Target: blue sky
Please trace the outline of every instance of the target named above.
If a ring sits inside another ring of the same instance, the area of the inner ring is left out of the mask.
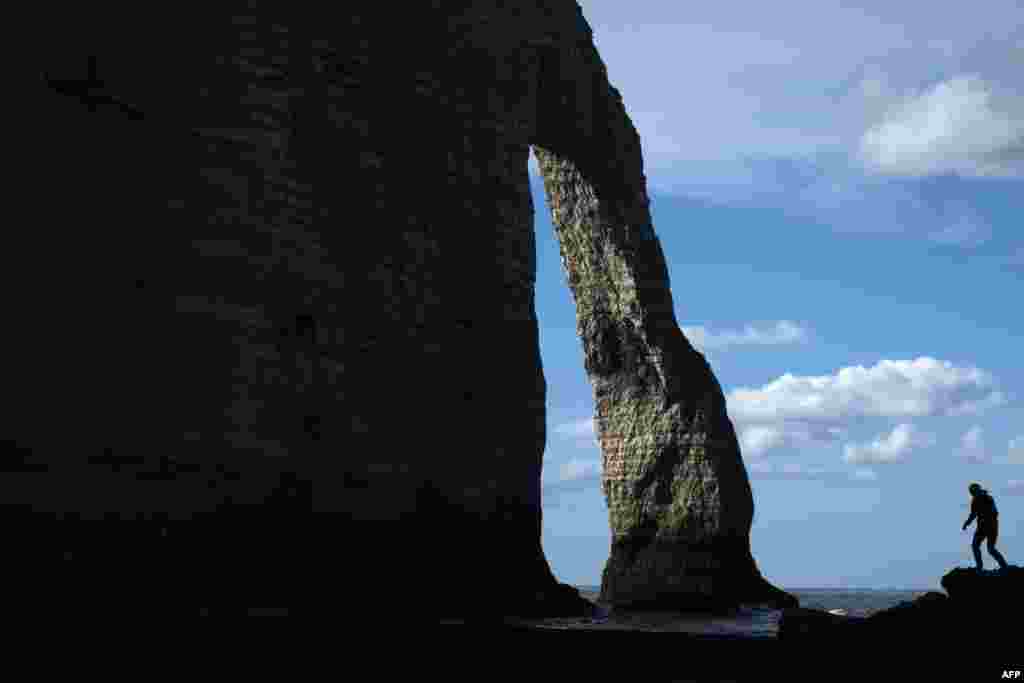
[[[642,140],[654,225],[667,258],[677,318],[689,340],[705,352],[725,391],[755,495],[752,549],[763,573],[781,587],[935,587],[948,568],[971,565],[971,531],[960,531],[970,503],[966,485],[976,480],[994,494],[1000,511],[1000,549],[1011,563],[1024,565],[1024,325],[1024,230],[1024,12],[1015,0],[953,5],[873,2],[854,8],[829,0],[811,2],[682,4],[647,1],[587,0],[581,3],[613,85],[619,89]],[[610,542],[606,508],[600,489],[600,455],[592,429],[593,400],[575,327],[575,314],[535,163],[531,161],[538,244],[537,300],[542,355],[548,387],[548,440],[544,462],[544,549],[560,581],[598,585]]]

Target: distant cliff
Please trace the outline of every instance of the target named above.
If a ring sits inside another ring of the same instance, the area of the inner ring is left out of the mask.
[[[193,601],[330,606],[368,600],[415,599],[432,610],[461,614],[557,613],[585,608],[573,591],[557,584],[541,549],[541,468],[545,437],[545,385],[534,302],[535,248],[527,160],[532,145],[541,164],[595,394],[613,539],[602,595],[616,605],[659,601],[685,606],[758,600],[791,601],[761,578],[749,548],[753,498],[720,388],[704,358],[687,343],[675,321],[666,265],[650,220],[639,138],[608,78],[580,9],[569,0],[540,0],[511,7],[497,2],[348,3],[345,14],[275,2],[221,3],[196,13],[64,9],[40,57],[37,116],[26,124],[37,148],[23,162],[30,219],[9,237],[8,296],[11,302],[8,453],[0,486],[25,561],[132,603]],[[511,587],[499,600],[488,593],[494,585]]]

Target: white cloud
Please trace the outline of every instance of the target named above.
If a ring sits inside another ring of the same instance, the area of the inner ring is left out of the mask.
[[[704,326],[682,326],[682,331],[689,341],[700,350],[726,348],[731,346],[752,345],[779,345],[806,342],[808,334],[805,328],[791,321],[783,320],[768,326],[747,325],[741,330],[724,330],[714,331]]]
[[[785,433],[781,426],[771,425],[754,425],[748,427],[740,428],[738,436],[741,447],[741,452],[747,457],[759,457],[769,450],[781,446],[785,441]]]
[[[983,432],[981,426],[973,426],[962,436],[959,449],[956,454],[970,462],[980,463],[987,462],[988,458],[985,448]]]
[[[739,388],[727,393],[729,415],[743,423],[776,423],[786,420],[837,423],[860,417],[885,417],[896,418],[977,413],[1005,402],[1005,396],[997,390],[991,374],[974,367],[958,367],[949,362],[924,357],[914,360],[884,360],[870,368],[858,366],[840,368],[835,374],[820,376],[796,376],[788,373],[759,388]]]
[[[1020,39],[1020,0],[999,0],[945,7],[938,13],[921,1],[844,3],[840,0],[756,5],[751,3],[624,3],[613,0],[581,0],[582,8],[608,71],[641,138],[649,193],[697,198],[710,203],[783,208],[790,216],[805,217],[831,230],[859,234],[899,234],[923,244],[975,246],[1013,227],[942,214],[933,194],[921,183],[894,181],[889,173],[927,175],[946,172],[1024,174],[1024,100],[1019,71],[1024,59],[1024,43]],[[650,78],[651,64],[700,64],[700,68],[669,74],[668,80]],[[1024,262],[1010,262],[1004,268],[1024,268]],[[794,11],[805,20],[792,22]]]
[[[929,446],[934,444],[934,439],[931,435],[920,433],[913,425],[906,423],[900,423],[888,434],[879,436],[870,442],[858,444],[847,444],[844,448],[844,459],[847,463],[856,464],[880,464],[898,462],[902,462],[907,454],[917,447]]]
[[[860,141],[860,155],[868,166],[885,173],[915,176],[938,174],[951,172],[971,176],[1014,176],[1020,174],[1024,157],[1024,116],[993,108],[992,85],[976,75],[961,75],[937,84],[929,90],[905,96],[891,106],[881,122],[866,131]]]
[[[970,69],[996,82],[1002,73],[1013,79],[1012,28],[1019,23],[1019,0],[994,0],[937,13],[919,1],[898,3],[876,1],[854,5],[836,0],[812,3],[775,3],[761,7],[748,2],[713,3],[699,8],[691,3],[625,3],[609,0],[582,0],[581,5],[613,84],[620,89],[644,144],[645,168],[670,167],[674,161],[731,158],[738,153],[760,156],[806,151],[830,144],[852,124],[836,110],[836,100],[864,76],[865,64],[900,86],[916,82],[924,75],[949,73],[952,68]],[[675,87],[665,87],[665,80],[650,79],[651,64],[701,65],[675,74]],[[866,129],[859,119],[848,133],[854,139]],[[796,12],[803,21],[791,21]]]
[[[1009,441],[1008,448],[1008,455],[1007,462],[1014,464],[1024,464],[1024,434]]]
[[[782,448],[817,449],[835,442],[845,434],[845,430],[839,427],[821,425],[797,421],[782,421],[768,424],[751,424],[737,423],[738,438],[741,446],[741,452],[745,458],[754,459],[759,458],[769,451]]]

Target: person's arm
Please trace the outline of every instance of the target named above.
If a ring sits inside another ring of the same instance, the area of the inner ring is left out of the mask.
[[[962,527],[964,531],[975,519],[977,515],[977,501],[976,499],[972,501],[971,512],[967,520]]]

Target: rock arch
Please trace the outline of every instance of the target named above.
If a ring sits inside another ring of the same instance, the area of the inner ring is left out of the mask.
[[[544,442],[544,383],[533,298],[534,244],[526,155],[536,147],[574,296],[602,426],[608,494],[616,540],[604,579],[605,597],[623,604],[674,595],[681,605],[701,596],[728,601],[768,592],[748,552],[752,497],[720,390],[703,358],[689,347],[675,323],[664,260],[650,224],[638,137],[607,78],[581,10],[569,0],[503,2],[409,3],[399,21],[376,3],[355,3],[343,19],[283,3],[222,3],[201,17],[162,17],[158,32],[145,11],[108,17],[96,10],[68,10],[42,57],[35,115],[23,124],[39,145],[23,162],[27,195],[38,208],[33,225],[12,236],[11,251],[23,256],[5,273],[15,315],[29,331],[10,338],[12,411],[2,489],[8,511],[19,510],[17,549],[38,577],[58,572],[68,586],[102,585],[137,608],[137,584],[168,578],[148,603],[173,607],[189,600],[280,603],[332,609],[358,598],[428,601],[434,613],[539,613],[579,608],[568,589],[557,584],[540,548],[540,475]],[[667,567],[678,568],[660,584],[649,580]]]

